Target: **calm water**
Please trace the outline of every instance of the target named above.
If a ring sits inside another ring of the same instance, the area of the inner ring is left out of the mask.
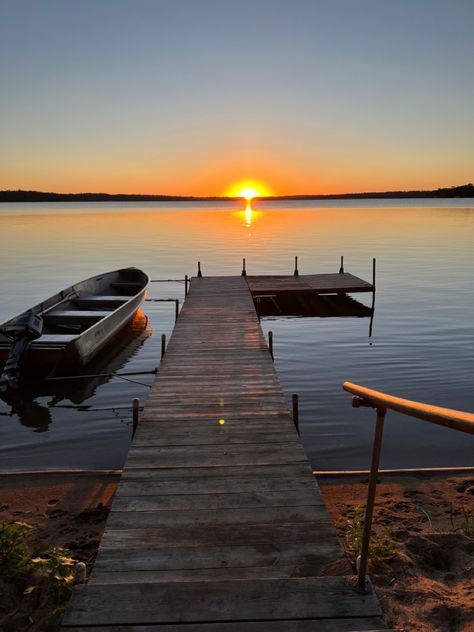
[[[370,281],[372,256],[377,258],[377,296],[373,336],[369,339],[367,318],[283,318],[263,320],[263,328],[274,332],[276,365],[285,393],[299,392],[302,439],[314,469],[356,469],[368,467],[374,422],[372,411],[351,409],[350,397],[340,386],[345,379],[401,396],[469,411],[474,411],[473,367],[474,359],[474,249],[474,202],[469,200],[421,201],[257,203],[251,215],[240,210],[238,205],[133,203],[0,205],[0,323],[72,283],[100,272],[131,265],[143,268],[154,279],[182,278],[195,273],[197,259],[202,262],[204,275],[240,274],[242,257],[246,257],[248,273],[292,273],[294,254],[299,255],[300,274],[338,271],[340,254],[344,254],[346,270]],[[50,387],[30,392],[19,401],[0,403],[0,466],[2,470],[118,468],[123,464],[130,441],[131,425],[130,401],[134,397],[145,398],[153,378],[147,374],[128,381],[116,378]],[[474,442],[470,436],[388,413],[382,462],[385,467],[471,466]],[[158,366],[161,333],[171,334],[175,304],[147,302],[120,342],[118,353],[101,358],[88,372],[145,371]],[[151,285],[150,298],[183,298],[183,283],[158,283]],[[371,295],[358,295],[358,299],[370,304]]]

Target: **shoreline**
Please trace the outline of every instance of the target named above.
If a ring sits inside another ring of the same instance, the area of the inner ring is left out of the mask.
[[[389,530],[396,547],[395,557],[371,562],[370,571],[387,623],[402,630],[426,632],[468,632],[474,624],[474,590],[471,577],[474,570],[474,541],[459,530],[464,511],[470,512],[474,522],[474,474],[430,473],[382,475],[377,490],[374,525],[376,531]],[[89,472],[83,472],[0,475],[0,520],[25,522],[34,526],[34,540],[56,547],[68,547],[75,558],[87,564],[89,574],[96,555],[111,503],[120,478],[120,472]],[[334,477],[316,477],[342,545],[347,549],[345,538],[348,524],[348,511],[356,505],[364,506],[367,489],[367,475],[359,474]],[[13,609],[11,591],[6,602],[0,600],[0,621],[7,632],[27,630],[38,632],[45,630],[45,615],[30,597],[17,594]],[[6,582],[0,577],[0,587]]]

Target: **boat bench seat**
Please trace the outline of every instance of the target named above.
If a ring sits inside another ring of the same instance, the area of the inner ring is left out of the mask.
[[[110,310],[60,310],[56,311],[48,312],[47,317],[53,317],[56,319],[63,319],[92,318],[101,319],[111,314]]]
[[[67,343],[73,340],[79,336],[79,332],[74,334],[44,334],[39,338],[32,342],[32,346],[36,346],[38,344],[42,344],[47,343],[45,344],[53,343],[62,344]]]
[[[97,306],[98,307],[108,307],[108,305],[112,309],[130,300],[131,296],[115,295],[96,295],[89,297],[79,297],[74,299],[74,303],[80,308],[85,308]]]

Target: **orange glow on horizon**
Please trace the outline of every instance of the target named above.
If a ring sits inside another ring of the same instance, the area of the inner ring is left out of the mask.
[[[265,197],[273,194],[267,186],[255,180],[248,180],[246,181],[241,181],[231,186],[225,194],[230,197],[239,197],[244,198],[249,201],[256,197]]]

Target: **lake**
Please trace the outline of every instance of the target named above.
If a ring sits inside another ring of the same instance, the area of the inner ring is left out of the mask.
[[[195,275],[199,259],[204,275],[240,274],[244,256],[249,274],[292,274],[295,254],[299,256],[299,274],[338,272],[340,255],[344,255],[345,270],[371,282],[373,256],[377,259],[377,295],[372,338],[368,318],[263,318],[263,332],[273,331],[276,369],[289,402],[293,393],[299,393],[301,438],[314,470],[365,469],[369,466],[374,423],[374,411],[351,408],[351,397],[340,388],[344,379],[398,396],[467,411],[474,411],[473,365],[474,361],[474,200],[392,200],[255,202],[253,212],[245,212],[239,203],[56,203],[0,204],[0,323],[73,283],[107,270],[129,266],[141,267],[154,279],[183,279],[185,274]],[[155,376],[146,373],[126,379],[118,377],[34,386],[13,402],[0,401],[0,470],[116,469],[123,465],[130,442],[132,397],[144,401]],[[382,457],[382,467],[473,466],[473,437],[389,412],[387,416]],[[115,347],[88,368],[87,373],[148,372],[159,365],[161,334],[171,335],[174,319],[174,302],[147,302]],[[151,283],[149,298],[184,298],[184,283]],[[371,295],[358,294],[355,298],[370,305]]]

